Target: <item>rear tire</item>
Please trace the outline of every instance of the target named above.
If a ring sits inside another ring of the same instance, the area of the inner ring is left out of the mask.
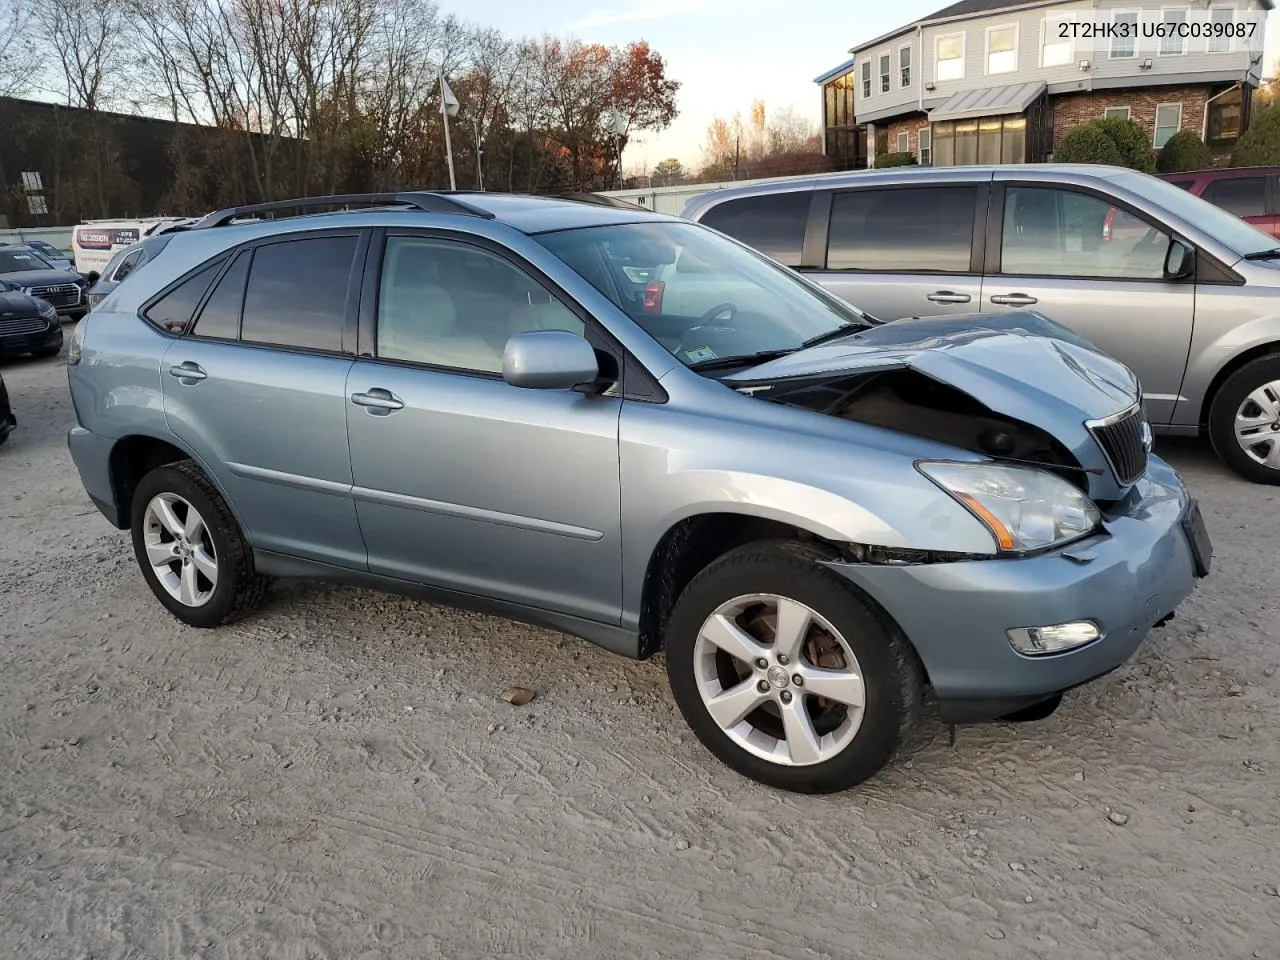
[[[225,501],[194,461],[186,460],[153,469],[137,486],[132,500],[131,531],[135,555],[147,583],[163,606],[180,621],[195,627],[208,628],[231,622],[253,611],[264,598],[269,579],[257,573],[251,549]]]
[[[1257,483],[1280,484],[1280,355],[1273,354],[1250,361],[1229,376],[1220,386],[1211,403],[1208,420],[1208,433],[1213,448],[1222,461],[1240,476]]]
[[[691,729],[711,752],[742,775],[771,786],[803,793],[826,793],[851,788],[876,774],[905,743],[923,713],[923,675],[918,659],[900,630],[850,583],[820,563],[828,557],[819,549],[799,542],[750,543],[715,561],[694,578],[677,601],[666,632],[667,671],[675,700]]]

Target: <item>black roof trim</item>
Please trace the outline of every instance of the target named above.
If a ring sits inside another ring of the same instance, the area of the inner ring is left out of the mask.
[[[213,212],[186,228],[190,230],[207,229],[226,225],[237,219],[263,213],[291,210],[304,211],[328,208],[403,206],[427,213],[473,216],[484,219],[495,219],[492,213],[442,193],[422,191],[410,192],[355,194],[309,197],[232,207]]]

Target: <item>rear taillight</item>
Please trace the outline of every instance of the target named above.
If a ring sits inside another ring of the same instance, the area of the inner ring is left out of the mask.
[[[657,315],[662,313],[662,306],[665,283],[661,281],[651,281],[645,286],[642,297],[642,309],[644,313]]]

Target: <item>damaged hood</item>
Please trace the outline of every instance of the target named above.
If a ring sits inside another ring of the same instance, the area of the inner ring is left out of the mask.
[[[909,368],[971,395],[992,410],[1035,424],[1058,435],[1061,427],[1076,433],[1084,421],[1105,418],[1135,404],[1140,388],[1132,371],[1056,322],[1032,311],[993,315],[963,315],[901,320],[860,331],[840,340],[807,349],[725,376],[723,382],[747,393],[768,395],[771,387],[785,387],[785,381]]]
[[[1057,323],[1033,311],[983,315],[963,315],[904,319],[852,333],[847,337],[790,354],[723,377],[723,382],[739,391],[764,399],[780,399],[786,394],[824,380],[907,368],[967,394],[991,411],[1040,428],[1058,439],[1094,477],[1090,484],[1096,495],[1114,496],[1107,460],[1086,426],[1086,421],[1104,419],[1132,407],[1139,399],[1140,385],[1130,369]]]

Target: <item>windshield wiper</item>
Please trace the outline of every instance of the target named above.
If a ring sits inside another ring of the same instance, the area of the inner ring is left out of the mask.
[[[801,348],[792,348],[768,350],[746,355],[736,355],[716,358],[698,362],[689,365],[689,369],[696,371],[711,370],[742,366],[752,366],[788,355]]]
[[[1252,261],[1257,260],[1280,259],[1280,247],[1252,253],[1244,255],[1243,259]]]
[[[802,343],[800,349],[804,349],[846,337],[851,331],[866,329],[861,323],[847,322],[840,326],[810,338]]]

